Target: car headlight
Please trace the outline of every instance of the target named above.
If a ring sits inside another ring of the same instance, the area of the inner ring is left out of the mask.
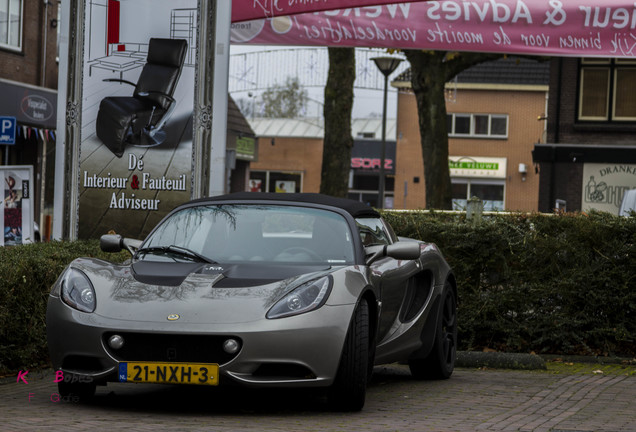
[[[93,312],[96,306],[95,291],[88,277],[82,272],[73,268],[68,268],[62,279],[61,286],[61,297],[64,302],[75,309],[85,312]]]
[[[298,287],[286,295],[275,304],[268,312],[266,316],[269,319],[281,318],[304,313],[317,309],[323,305],[328,297],[333,283],[331,276],[326,276],[306,283]]]

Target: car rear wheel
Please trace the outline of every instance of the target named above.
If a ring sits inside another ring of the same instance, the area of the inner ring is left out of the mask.
[[[340,411],[358,411],[363,408],[365,401],[369,362],[369,308],[366,300],[362,299],[356,309],[348,329],[341,357],[340,363],[334,383],[329,391],[329,403],[333,409]]]
[[[96,390],[96,384],[92,383],[66,382],[62,381],[58,383],[58,391],[60,395],[64,398],[77,398],[81,401],[86,401],[91,399],[94,397]]]
[[[427,357],[423,359],[413,359],[409,360],[409,367],[413,377],[420,379],[446,379],[450,377],[453,372],[456,358],[457,338],[457,309],[455,295],[451,285],[447,282],[445,286],[442,301],[442,308],[440,312],[436,330],[434,343],[431,351]]]

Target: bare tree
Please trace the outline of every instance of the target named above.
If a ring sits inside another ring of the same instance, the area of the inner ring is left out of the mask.
[[[416,100],[423,158],[426,199],[426,208],[433,209],[452,209],[451,186],[448,159],[449,154],[448,145],[447,116],[445,101],[445,84],[462,71],[480,63],[502,57],[502,54],[465,53],[434,51],[404,50],[405,54],[411,66],[411,84]]]
[[[324,93],[324,141],[320,192],[329,195],[339,197],[346,197],[348,190],[348,180],[353,142],[351,126],[351,118],[353,103],[353,86],[355,79],[355,48],[328,47],[329,57],[329,71]]]

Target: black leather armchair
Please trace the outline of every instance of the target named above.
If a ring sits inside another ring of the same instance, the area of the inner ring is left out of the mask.
[[[96,123],[96,135],[118,158],[123,155],[126,144],[149,146],[160,145],[165,139],[165,133],[162,129],[175,106],[173,95],[181,73],[187,49],[187,41],[180,39],[165,39],[151,38],[149,44],[147,60],[136,84],[122,79],[105,79],[104,81],[124,83],[136,87],[131,97],[106,97],[101,101]]]

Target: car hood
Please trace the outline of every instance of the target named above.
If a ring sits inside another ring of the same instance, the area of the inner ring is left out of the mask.
[[[84,272],[92,282],[96,292],[96,307],[95,314],[111,319],[131,321],[166,322],[168,315],[179,314],[179,322],[192,324],[237,323],[262,320],[271,306],[288,292],[302,284],[330,273],[335,269],[327,266],[303,266],[248,264],[224,265],[193,263],[140,262],[130,265],[118,265],[95,259],[78,259],[70,265]]]

